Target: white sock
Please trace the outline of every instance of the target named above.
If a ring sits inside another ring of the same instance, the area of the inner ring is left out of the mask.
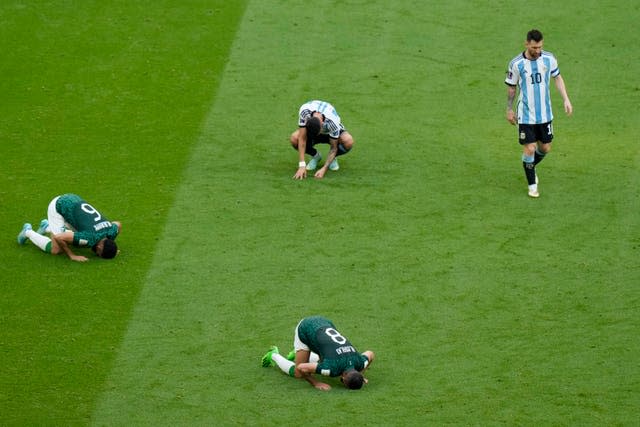
[[[533,191],[537,191],[537,184],[530,184],[532,185],[528,185],[529,190]]]
[[[310,352],[309,357],[309,361],[310,363],[314,363],[319,362],[319,355],[313,352]]]
[[[29,240],[37,246],[42,250],[46,252],[47,251],[47,247],[51,241],[49,237],[42,235],[38,234],[35,230],[27,230],[25,234]]]
[[[272,353],[272,359],[278,366],[282,371],[288,375],[290,375],[290,372],[291,368],[295,366],[294,362],[290,361],[283,356],[279,354],[274,353],[273,355]]]

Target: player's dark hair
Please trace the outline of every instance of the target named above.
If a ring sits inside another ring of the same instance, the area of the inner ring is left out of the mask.
[[[307,130],[307,140],[311,140],[319,135],[321,128],[321,122],[319,118],[317,117],[312,116],[307,119],[305,126]]]
[[[110,239],[111,238],[107,238],[104,240],[102,252],[100,256],[105,259],[111,259],[115,257],[117,253],[118,250],[117,245],[114,240]]]
[[[543,35],[540,31],[536,29],[531,29],[527,34],[527,39],[525,39],[529,42],[532,41],[539,42],[543,40]]]
[[[346,372],[343,378],[343,382],[347,388],[355,390],[362,388],[364,381],[364,377],[360,371],[353,369]]]

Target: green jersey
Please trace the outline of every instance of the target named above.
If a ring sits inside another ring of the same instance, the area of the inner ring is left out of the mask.
[[[97,210],[85,201],[80,196],[73,194],[64,194],[57,199],[56,206],[56,210],[75,231],[73,241],[74,246],[88,246],[92,247],[97,243],[104,238],[116,239],[118,232],[118,226],[112,223]]]
[[[367,366],[369,361],[367,357],[357,352],[348,339],[341,335],[330,320],[320,316],[314,316],[303,319],[298,327],[298,335],[301,341],[307,345],[311,351],[319,355],[320,359],[316,369],[316,373],[327,376],[338,376],[347,370],[354,369],[361,372]]]

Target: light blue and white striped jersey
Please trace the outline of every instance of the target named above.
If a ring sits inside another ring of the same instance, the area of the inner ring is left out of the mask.
[[[550,52],[542,51],[540,56],[535,60],[530,60],[525,57],[524,52],[517,56],[509,63],[505,83],[511,86],[519,86],[519,93],[517,111],[518,124],[539,124],[551,122],[553,118],[550,94],[550,82],[552,77],[557,77],[560,73],[557,61],[554,55]]]
[[[299,112],[299,126],[304,127],[308,118],[316,111],[324,115],[325,119],[320,133],[323,134],[329,135],[330,138],[337,139],[339,138],[341,130],[344,130],[341,120],[334,107],[330,103],[318,100],[313,100],[301,105]]]

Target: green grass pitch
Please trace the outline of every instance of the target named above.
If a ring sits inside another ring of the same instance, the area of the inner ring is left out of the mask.
[[[638,146],[640,53],[633,29],[640,20],[640,4],[630,1],[569,1],[547,6],[519,1],[332,1],[322,6],[284,1],[31,2],[10,0],[0,3],[0,97],[0,362],[0,425],[8,425],[566,425],[635,425],[640,415],[640,315],[640,153]],[[515,130],[504,119],[506,91],[503,81],[507,62],[522,48],[525,32],[536,26],[544,32],[546,49],[556,53],[576,114],[566,118],[554,87],[554,150],[539,167],[541,199],[527,199]],[[261,356],[273,343],[288,352],[297,320],[312,313],[329,316],[359,350],[372,349],[377,356],[364,391],[349,392],[338,384],[327,394],[258,364]],[[79,192],[112,220],[122,220],[121,254],[113,262],[94,259],[84,265],[44,254],[30,244],[19,248],[14,239],[24,221],[39,223],[52,196],[66,192]],[[316,97],[334,103],[357,144],[325,180],[292,181],[297,157],[287,142],[300,104]]]

